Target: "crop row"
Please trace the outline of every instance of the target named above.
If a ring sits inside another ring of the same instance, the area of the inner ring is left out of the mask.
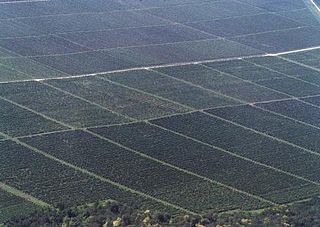
[[[23,83],[16,83],[0,84],[0,96],[1,96],[34,110],[40,113],[76,127],[84,127],[100,125],[104,125],[128,122],[125,118],[119,116],[109,111],[96,106],[52,88],[37,82],[27,82]]]
[[[315,95],[320,93],[320,90],[318,86],[293,78],[290,78],[282,74],[247,62],[236,60],[238,61],[233,61],[212,63],[208,63],[207,66],[211,67],[220,71],[225,72],[243,79],[251,81],[274,90],[298,97],[302,96]],[[264,58],[260,59],[263,61]],[[279,61],[282,62],[281,58]]]
[[[0,142],[1,153],[0,164],[1,168],[0,181],[7,183],[7,184],[50,204],[54,205],[61,203],[68,205],[76,205],[93,202],[99,200],[111,199],[128,204],[138,205],[142,207],[149,207],[164,210],[164,205],[148,198],[137,195],[125,190],[80,172],[43,156],[14,143],[9,141]],[[173,210],[172,208],[166,206],[166,209]]]
[[[230,123],[202,113],[192,113],[194,114],[189,114],[156,120],[152,122],[157,124],[192,137],[207,143],[223,148],[237,154],[265,164],[306,178],[314,181],[319,182],[319,172],[320,158],[301,149],[275,140]]]
[[[0,100],[0,131],[11,136],[20,136],[40,133],[66,129],[64,126],[48,120],[36,114],[15,105],[3,100]]]
[[[28,214],[37,209],[37,206],[23,199],[9,193],[2,190],[0,190],[0,224],[12,217],[16,216],[20,216],[26,214]]]
[[[318,145],[318,141],[320,141],[320,129],[313,128],[278,115],[247,105],[247,106],[230,107],[208,110],[207,112],[223,118],[240,124],[253,129],[260,131],[303,147],[320,153],[320,149]],[[261,107],[265,107],[262,104]],[[292,113],[293,115],[296,113]]]
[[[294,119],[300,120],[301,121],[315,126],[318,127],[320,126],[320,120],[319,118],[320,114],[320,110],[317,106],[313,106],[296,100],[290,100],[286,101],[281,101],[277,102],[269,103],[258,104],[259,107],[276,112]],[[319,98],[314,98],[312,99],[305,99],[306,101],[317,104],[317,100],[319,100]]]
[[[202,21],[198,22],[188,23],[188,25],[200,30],[211,33],[215,35],[226,37],[233,37],[235,36],[252,34],[264,32],[277,30],[293,28],[298,27],[304,25],[304,24],[293,21],[284,17],[269,13],[264,14],[252,15],[247,16],[232,18],[222,19],[210,21]]]
[[[95,0],[94,4],[89,3],[87,0],[81,0],[77,2],[69,1],[61,1],[39,2],[40,1],[29,3],[31,2],[21,2],[18,4],[2,4],[0,10],[1,14],[1,18],[31,17],[60,14],[71,13],[98,12],[105,11],[127,9],[116,0],[109,0],[108,3],[102,0]],[[2,2],[11,1],[13,0],[2,0]]]
[[[47,81],[47,83],[72,93],[117,112],[138,119],[144,119],[162,116],[169,114],[185,112],[187,109],[178,105],[153,97],[119,86],[95,77],[88,78],[80,78],[60,80],[53,80]]]
[[[138,150],[146,154],[163,161],[198,174],[223,183],[244,191],[257,195],[263,196],[268,193],[277,192],[285,189],[299,187],[306,184],[305,182],[256,164],[233,156],[225,152],[186,138],[181,136],[164,130],[157,127],[142,123],[137,123],[128,125],[99,128],[91,130],[97,133],[133,149]]]
[[[49,135],[22,139],[27,143],[52,155],[58,158],[95,173],[101,176],[122,184],[134,189],[156,197],[188,209],[200,212],[208,210],[220,211],[232,208],[249,208],[265,206],[266,204],[256,199],[210,182],[158,162],[143,157],[133,152],[81,131],[73,131],[71,132],[57,133]],[[214,206],[211,201],[215,201]]]
[[[256,49],[259,49],[268,52],[279,52],[288,51],[307,48],[316,46],[320,46],[319,35],[320,37],[320,32],[317,28],[309,27],[297,27],[299,28],[289,30],[285,30],[274,32],[270,32],[266,33],[249,35],[241,37],[233,38],[231,39],[237,42],[250,46]]]
[[[214,37],[214,36],[198,32],[191,28],[186,27],[181,25],[161,25],[163,26],[149,27],[140,27],[120,29],[104,31],[100,31],[77,33],[70,33],[58,35],[72,41],[91,48],[94,49],[102,49],[122,47],[145,45],[160,44],[178,42],[198,40],[209,39]]]
[[[301,65],[284,60],[277,57],[262,57],[258,58],[251,58],[247,60],[254,63],[285,74],[289,76],[304,80],[308,82],[313,83],[320,85],[320,72],[310,68],[305,67]]]
[[[179,103],[199,109],[228,105],[239,104],[239,102],[233,100],[211,92],[176,80],[160,74],[154,72],[144,71],[133,71],[135,72],[115,73],[117,74],[106,75],[105,77],[115,82],[141,90]]]
[[[184,80],[211,90],[216,91],[229,96],[251,102],[264,101],[284,98],[288,97],[284,95],[265,88],[260,87],[253,84],[234,77],[229,75],[223,74],[213,70],[204,67],[199,65],[188,65],[184,66],[161,68],[155,70],[160,72],[165,73],[173,77]],[[219,65],[227,67],[228,62],[212,63],[216,68],[218,64]],[[235,63],[239,61],[231,61]]]
[[[292,60],[297,61],[304,64],[320,69],[320,52],[319,48],[314,50],[299,53],[295,53],[284,55],[285,58],[288,58]]]

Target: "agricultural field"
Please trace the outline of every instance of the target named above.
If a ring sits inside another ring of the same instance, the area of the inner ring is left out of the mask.
[[[255,210],[320,197],[320,14],[309,0],[129,0],[58,0],[38,1],[0,0],[0,224],[16,215],[23,215],[43,207],[80,206],[97,201],[114,200],[130,206],[178,214],[200,214],[241,210]]]
[[[36,205],[31,202],[14,195],[3,190],[0,190],[0,223],[4,222],[9,217],[25,215],[29,214],[38,209],[37,205]]]

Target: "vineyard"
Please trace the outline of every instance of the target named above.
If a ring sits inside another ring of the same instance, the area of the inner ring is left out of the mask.
[[[217,1],[176,0],[172,1],[140,0],[125,1],[119,0],[78,0],[18,1],[0,0],[0,224],[17,215],[27,214],[45,207],[74,207],[98,201],[115,200],[125,205],[173,213],[194,215],[239,210],[254,210],[292,203],[320,196],[320,26],[314,6],[307,0],[221,0]]]

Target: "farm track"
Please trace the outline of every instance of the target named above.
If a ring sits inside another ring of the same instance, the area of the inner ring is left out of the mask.
[[[318,97],[320,94],[300,97],[296,97],[292,95],[241,78],[228,73],[222,73],[266,89],[288,96],[288,98],[264,101],[251,103],[246,101],[223,94],[214,90],[202,87],[202,86],[161,73],[160,74],[204,90],[232,99],[241,103],[238,105],[230,105],[213,108],[197,109],[187,105],[138,89],[127,86],[117,82],[112,81],[101,76],[105,74],[110,74],[118,72],[127,72],[139,70],[147,70],[160,73],[155,69],[172,66],[179,66],[199,64],[212,70],[219,71],[202,64],[207,63],[243,59],[245,62],[247,58],[259,57],[276,56],[282,59],[320,72],[320,69],[309,66],[299,62],[288,59],[282,55],[320,49],[320,46],[271,54],[255,55],[251,56],[201,61],[142,67],[97,73],[74,76],[70,75],[64,77],[1,82],[0,84],[25,82],[30,81],[36,81],[66,94],[91,104],[125,118],[132,122],[127,123],[108,125],[105,126],[125,125],[142,122],[183,137],[224,152],[233,156],[273,170],[318,186],[320,186],[320,183],[307,179],[304,177],[281,170],[233,153],[229,151],[222,149],[188,136],[157,125],[150,122],[152,120],[188,114],[195,112],[200,112],[209,116],[223,121],[244,129],[274,140],[302,150],[313,155],[320,156],[320,154],[316,152],[281,139],[268,134],[206,112],[205,110],[236,106],[249,105],[260,110],[279,116],[315,129],[320,129],[320,128],[311,124],[256,106],[256,104],[289,100],[295,100],[314,107],[320,109],[319,106],[301,100],[301,98],[312,97]],[[48,80],[57,79],[61,80],[72,78],[90,77],[91,76],[98,76],[109,82],[141,93],[150,96],[178,105],[182,106],[190,110],[189,112],[173,114],[145,120],[139,120],[114,111],[104,106],[47,83]],[[163,205],[177,209],[188,213],[195,214],[195,212],[184,208],[133,189],[92,172],[57,158],[45,152],[27,144],[19,140],[21,138],[31,137],[75,130],[81,130],[94,136],[137,154],[144,158],[149,159],[157,163],[196,177],[203,180],[235,191],[272,205],[276,205],[276,203],[263,198],[227,185],[209,178],[200,175],[193,172],[162,161],[125,146],[95,133],[88,128],[79,128],[72,126],[65,122],[60,121],[4,97],[0,97],[3,100],[40,116],[46,119],[67,127],[69,129],[63,130],[16,137],[11,137],[2,133],[6,138],[15,142],[37,153],[77,171],[93,177],[101,181],[106,182],[131,193],[136,194],[163,204]],[[11,193],[41,206],[52,206],[39,200],[0,182],[0,188]],[[308,83],[315,86],[320,87],[318,84],[312,83],[277,71],[267,67],[263,67],[269,70],[279,73],[289,78]],[[30,2],[45,1],[43,0],[31,0]],[[319,9],[313,1],[311,0],[315,6]],[[97,128],[102,125],[90,128]]]
[[[52,205],[42,201],[36,198],[21,191],[6,184],[2,182],[0,182],[0,190],[2,190],[16,196],[32,203],[38,206],[43,207],[53,207]]]
[[[28,108],[26,108],[28,110],[34,112],[34,113],[46,118],[49,120],[52,120],[57,122],[55,123],[60,123],[69,128],[71,129],[69,130],[76,130],[76,128],[62,122],[57,121],[40,113],[39,113]],[[279,170],[275,168],[271,167],[272,169],[276,171],[279,171],[288,175],[289,176],[297,178],[305,181],[311,183],[315,184],[318,186],[320,185],[316,182],[309,181],[309,180],[299,176],[289,173],[287,173],[284,171]],[[17,105],[17,103],[13,102],[9,100],[5,99],[5,100],[10,102],[13,104]],[[192,108],[194,112],[199,111],[191,107],[189,108]],[[177,170],[181,171],[185,171],[185,170],[178,168]],[[24,108],[22,105],[18,104],[19,108],[20,107]],[[154,159],[151,157],[147,157],[143,155],[145,158],[149,158]],[[193,174],[192,172],[186,171],[189,174]],[[168,163],[163,163],[161,160],[160,163],[162,164],[166,164]],[[265,166],[263,163],[262,165],[269,168],[270,168],[270,166]],[[170,167],[176,168],[175,166],[171,166],[169,163]],[[261,163],[254,162],[257,164],[261,165]],[[244,157],[240,156],[242,157],[237,157],[243,159]],[[247,161],[251,161],[253,160],[249,160],[245,158]],[[248,128],[247,128],[247,130],[253,130]],[[82,130],[84,130],[87,132],[89,132],[85,129]],[[109,141],[107,142],[115,142],[107,140]],[[101,140],[102,138],[106,139],[107,138],[102,137]],[[159,161],[160,160],[153,160],[155,161]],[[146,94],[146,92],[142,92],[145,94]],[[245,101],[244,104],[247,104]],[[195,141],[200,142],[202,141],[197,141],[197,140]],[[197,177],[201,177],[203,176],[199,176]],[[205,180],[209,180],[211,179],[207,179]],[[92,133],[91,130],[90,133]],[[191,139],[195,140],[192,138],[191,138]],[[186,135],[181,135],[184,136]],[[121,144],[116,144],[119,145]],[[204,179],[206,178],[201,178]],[[136,90],[138,90],[137,88]],[[146,122],[148,122],[147,120]],[[96,134],[95,136],[97,136]],[[100,135],[99,137],[101,137]],[[207,143],[206,145],[208,145]],[[135,152],[137,152],[136,150]],[[224,152],[226,152],[225,150]],[[231,154],[230,152],[229,154]],[[232,155],[234,155],[233,153]]]

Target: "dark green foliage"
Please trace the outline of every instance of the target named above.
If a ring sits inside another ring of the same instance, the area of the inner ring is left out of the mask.
[[[320,161],[319,157],[313,155],[293,146],[272,139],[232,124],[201,113],[196,113],[188,114],[151,121],[158,125],[189,136],[218,147],[225,149],[242,156],[279,169],[305,177],[310,180],[319,181],[319,169]],[[290,181],[297,187],[301,186],[296,185],[297,179],[287,176],[288,177],[283,177],[282,184],[286,182]],[[304,199],[308,195],[302,195]]]
[[[218,36],[229,37],[237,36],[256,33],[265,32],[275,30],[279,30],[283,29],[294,28],[303,25],[303,24],[293,21],[284,17],[279,16],[269,13],[265,13],[267,14],[252,15],[240,17],[223,19],[208,21],[204,21],[189,23],[188,25],[200,30],[208,32]]]
[[[214,91],[219,92],[225,95],[251,102],[259,101],[263,101],[277,99],[285,98],[288,96],[269,90],[271,89],[262,88],[258,86],[242,80],[238,78],[216,71],[215,68],[223,69],[228,68],[230,64],[237,64],[238,61],[228,61],[224,62],[220,62],[210,63],[204,64],[212,68],[211,70],[200,65],[190,65],[173,67],[161,68],[155,69],[158,71],[169,75],[176,78],[181,79]],[[241,66],[243,63],[241,60]]]
[[[301,49],[310,47],[319,46],[320,42],[319,38],[320,34],[320,30],[312,27],[300,27],[295,29],[278,31],[274,32],[274,31],[267,33],[258,34],[250,35],[245,36],[231,39],[235,41],[252,47],[258,49],[268,52],[275,52],[288,51],[297,49]]]
[[[116,226],[182,226],[186,227],[207,226],[261,226],[272,227],[295,226],[320,226],[320,201],[318,197],[314,199],[288,206],[281,206],[254,212],[238,212],[219,214],[209,213],[203,216],[183,215],[184,214],[175,215],[168,213],[164,213],[153,210],[143,210],[129,207],[115,202],[97,202],[93,204],[83,206],[67,208],[55,210],[38,211],[28,216],[13,218],[6,222],[5,226],[9,227],[18,226],[85,226],[95,226],[100,227],[105,226],[109,227]]]
[[[223,118],[229,120],[230,120],[245,126],[268,134],[295,144],[312,150],[320,153],[319,140],[320,142],[320,129],[313,128],[278,115],[247,105],[244,106],[230,107],[208,110],[207,112]],[[319,98],[313,98],[312,100],[307,99],[306,101],[319,100]],[[262,104],[261,107],[265,107]]]
[[[291,179],[286,175],[235,157],[221,151],[172,133],[147,124],[139,123],[129,125],[109,127],[93,129],[92,130],[101,135],[131,148],[142,152],[153,157],[188,170],[198,174],[256,195],[263,195],[287,189],[306,184],[303,181]]]
[[[202,4],[199,4],[195,7],[194,5],[190,4],[160,8],[148,9],[141,12],[147,12],[160,17],[173,21],[185,23],[186,22],[193,22],[195,21],[220,19],[222,18],[239,16],[250,15],[260,13],[265,11],[252,6],[247,5],[236,2],[228,1],[224,2],[216,1],[210,1]]]
[[[202,179],[172,168],[165,165],[140,156],[132,151],[125,150],[125,149],[81,131],[74,131],[62,133],[23,139],[25,142],[58,158],[111,180],[147,194],[196,212],[205,212],[209,210],[217,211],[239,209],[237,208],[248,209],[263,207],[267,204],[256,199]]]
[[[130,121],[109,111],[101,108],[77,98],[73,97],[55,89],[40,83],[32,81],[32,82],[19,83],[15,84],[15,83],[0,84],[0,96],[4,97],[27,107],[40,113],[62,122],[66,123],[75,127],[83,127],[112,124],[129,122]]]
[[[98,200],[110,199],[111,198],[124,203],[146,207],[154,207],[151,209],[170,210],[176,212],[174,208],[167,207],[153,200],[146,198],[125,190],[76,170],[34,152],[14,143],[9,141],[0,142],[0,182],[3,182],[26,193],[54,206],[60,204],[58,207],[62,207],[62,203],[66,207],[92,202]]]
[[[11,136],[20,136],[40,133],[47,132],[55,131],[67,128],[63,126],[47,119],[29,111],[3,100],[0,100],[0,131]]]
[[[49,55],[54,54],[63,54],[77,52],[86,51],[90,49],[88,49],[69,41],[59,37],[55,36],[42,36],[38,37],[15,38],[9,39],[0,39],[0,46],[16,53],[23,56]]]
[[[197,32],[191,28],[185,27],[181,25],[167,25],[165,26],[147,27],[129,28],[112,30],[104,31],[84,32],[80,33],[70,33],[59,35],[65,38],[94,49],[101,49],[122,47],[142,45],[146,45],[167,43],[187,41],[207,39],[214,37],[214,36],[209,35]]]
[[[179,113],[189,111],[186,108],[143,94],[111,83],[98,78],[98,77],[90,77],[86,78],[81,78],[61,80],[56,80],[46,81],[50,84],[82,97],[119,113],[138,119],[147,119],[175,113]]]
[[[238,102],[231,99],[222,96],[185,83],[165,76],[154,72],[150,72],[141,70],[141,71],[128,72],[124,73],[118,73],[104,76],[113,81],[156,95],[194,108],[201,109],[212,107],[222,106],[227,105],[238,104]]]
[[[13,217],[18,216],[27,215],[31,213],[37,209],[40,208],[30,202],[11,194],[0,189],[0,223],[1,223]]]
[[[269,110],[270,110],[281,114],[301,121],[318,127],[320,126],[320,109],[315,106],[309,105],[305,103],[301,102],[297,100],[290,100],[286,101],[282,101],[270,103],[266,103],[258,104],[256,105]],[[309,99],[305,100],[308,101]]]

